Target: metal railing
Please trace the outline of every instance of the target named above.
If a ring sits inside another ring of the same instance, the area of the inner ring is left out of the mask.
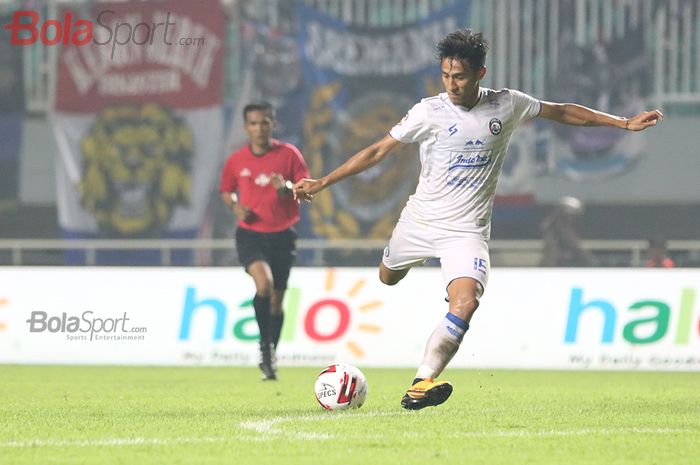
[[[91,240],[29,239],[2,239],[0,243],[0,257],[5,253],[4,259],[0,260],[0,265],[24,266],[63,265],[50,254],[58,252],[80,251],[85,253],[85,265],[91,266],[98,265],[97,255],[101,251],[136,251],[143,250],[160,251],[159,266],[170,266],[174,263],[173,254],[180,250],[193,252],[194,257],[190,266],[208,266],[213,264],[211,260],[200,259],[204,255],[219,251],[232,252],[234,245],[232,239],[195,239],[189,240],[175,239],[113,240],[107,239]],[[297,241],[298,251],[310,251],[310,258],[305,264],[311,266],[342,266],[346,264],[342,255],[353,256],[360,252],[368,252],[368,263],[358,263],[366,266],[375,265],[386,244],[386,240],[341,240],[301,239]],[[643,266],[648,241],[640,240],[584,240],[581,245],[599,258],[601,266]],[[538,266],[541,255],[542,240],[494,240],[489,243],[493,265],[499,266]],[[700,260],[700,240],[673,240],[668,242],[669,253],[688,256],[691,263]],[[28,259],[29,252],[41,252],[38,256]],[[218,265],[232,265],[233,260]],[[329,251],[337,254],[329,256]]]

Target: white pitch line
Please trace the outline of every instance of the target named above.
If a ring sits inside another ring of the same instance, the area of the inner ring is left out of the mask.
[[[506,437],[558,437],[621,434],[671,434],[700,432],[695,430],[663,428],[621,428],[617,429],[605,428],[584,428],[579,430],[545,430],[535,431],[503,430],[442,433],[442,437],[461,438],[466,437],[473,438]],[[383,417],[410,414],[406,412],[373,412],[341,415],[333,415],[330,411],[315,415],[293,416],[280,416],[264,420],[241,422],[240,427],[250,430],[267,438],[279,437],[303,439],[332,439],[332,434],[324,433],[288,432],[275,427],[289,421],[303,420],[308,421],[318,421],[351,419],[361,417]],[[424,437],[425,433],[405,433],[402,437]],[[358,435],[358,438],[366,436]]]
[[[321,412],[323,413],[294,416],[280,416],[266,420],[241,422],[241,427],[257,434],[241,435],[229,437],[184,437],[162,438],[145,438],[141,437],[127,438],[81,439],[70,440],[58,439],[54,440],[46,439],[32,439],[17,441],[0,442],[0,448],[66,447],[132,446],[193,444],[227,442],[225,441],[267,441],[281,436],[294,439],[315,440],[324,440],[332,438],[330,434],[307,432],[286,432],[272,427],[277,424],[299,419],[309,421],[336,420],[346,418],[395,416],[403,414],[403,412],[366,412],[354,414],[343,414],[343,412]]]
[[[621,428],[617,429],[611,428],[586,428],[578,430],[552,430],[530,431],[504,430],[498,430],[487,432],[477,432],[449,433],[441,435],[444,437],[461,437],[480,438],[503,437],[559,437],[576,436],[599,435],[624,434],[634,433],[635,434],[661,434],[696,433],[700,434],[700,431],[696,431],[687,429],[681,429],[661,428],[657,429],[649,428]]]
[[[184,437],[164,438],[147,438],[137,437],[135,438],[115,438],[75,440],[61,440],[37,439],[18,441],[13,441],[0,443],[0,447],[13,448],[52,447],[86,447],[109,446],[128,446],[151,445],[166,445],[196,443],[205,443],[222,442],[229,438],[201,437],[194,437],[188,438]]]
[[[375,417],[380,417],[395,416],[405,414],[402,412],[374,412],[345,414],[345,412],[325,412],[318,414],[313,414],[297,416],[280,416],[265,420],[247,421],[240,423],[241,428],[251,430],[256,433],[268,436],[274,435],[302,439],[320,440],[331,439],[333,436],[327,433],[289,432],[274,428],[276,425],[290,421],[298,421],[296,420],[311,421],[340,420],[345,419]]]
[[[219,437],[127,438],[115,438],[72,440],[57,440],[37,439],[17,441],[0,442],[0,448],[70,447],[137,446],[215,443],[248,441],[252,442],[278,440],[282,437],[289,439],[322,440],[331,439],[332,435],[323,433],[287,432],[273,427],[286,422],[296,420],[314,421],[339,420],[368,417],[377,417],[398,416],[406,413],[400,412],[370,412],[365,414],[336,415],[329,412],[318,415],[282,416],[267,420],[242,422],[240,426],[255,433],[254,434]],[[699,430],[664,428],[584,428],[579,430],[555,430],[523,431],[505,430],[460,432],[444,434],[440,437],[461,438],[487,438],[512,437],[537,438],[621,434],[678,434],[693,433],[700,434]],[[367,438],[380,439],[379,435],[360,435],[356,438]],[[403,434],[403,437],[424,437],[423,434]]]

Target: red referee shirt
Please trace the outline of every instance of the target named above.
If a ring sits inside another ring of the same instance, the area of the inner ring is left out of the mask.
[[[279,196],[270,179],[273,173],[280,174],[284,179],[296,182],[305,177],[309,177],[308,169],[301,153],[294,145],[276,140],[273,140],[271,149],[263,155],[255,156],[247,145],[230,155],[225,164],[222,172],[220,192],[237,192],[239,203],[251,209],[252,214],[248,221],[238,221],[239,227],[259,232],[277,232],[285,230],[299,221],[299,205],[291,195]]]

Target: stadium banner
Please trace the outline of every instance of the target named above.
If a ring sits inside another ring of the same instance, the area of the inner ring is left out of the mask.
[[[240,19],[238,43],[229,46],[238,48],[239,52],[237,67],[241,73],[239,85],[230,87],[235,90],[233,110],[228,126],[225,147],[227,153],[232,153],[248,142],[248,137],[244,129],[242,112],[245,106],[252,101],[264,100],[272,104],[276,111],[276,124],[274,132],[275,138],[291,143],[298,147],[302,147],[303,120],[299,115],[299,110],[304,104],[300,56],[295,35],[250,18]]]
[[[251,301],[255,288],[243,269],[207,268],[20,268],[0,268],[0,363],[35,364],[235,365],[249,366],[258,364],[258,333]],[[663,370],[700,371],[700,269],[653,270],[649,269],[494,269],[485,296],[451,368]],[[323,366],[335,361],[351,363],[360,367],[415,367],[421,360],[426,340],[445,313],[444,286],[439,268],[414,268],[400,284],[390,288],[379,283],[374,268],[294,268],[285,302],[285,321],[278,355],[281,366]]]
[[[652,96],[653,75],[652,56],[645,48],[644,24],[639,23],[626,25],[624,34],[582,45],[569,31],[575,30],[574,17],[566,11],[560,11],[560,39],[556,58],[557,68],[549,83],[546,99],[559,102],[574,102],[617,115],[635,115],[644,110],[654,107],[649,101]],[[547,151],[547,166],[550,174],[563,177],[578,183],[596,183],[624,173],[633,174],[641,158],[654,154],[649,148],[648,138],[658,136],[648,132],[640,133],[624,131],[609,127],[572,126],[550,123],[551,137],[542,147]],[[605,69],[604,73],[599,74],[589,73],[589,69]]]
[[[384,137],[418,100],[443,91],[435,45],[446,33],[463,26],[470,13],[471,2],[464,0],[454,3],[409,25],[399,26],[364,26],[350,25],[297,3],[297,14],[299,21],[298,49],[301,53],[304,101],[301,107],[304,123],[302,149],[312,175],[317,177],[335,168],[360,149]],[[331,238],[388,238],[409,194],[414,193],[420,169],[417,146],[406,146],[398,153],[372,168],[318,195],[310,209],[310,229],[311,236]]]
[[[166,0],[157,2],[134,1],[92,4],[89,16],[95,21],[94,39],[87,43],[62,45],[59,52],[52,124],[58,147],[57,182],[57,202],[60,228],[66,238],[194,238],[200,228],[218,171],[223,133],[222,101],[225,19],[219,0]],[[157,254],[122,252],[97,256],[98,263],[157,263]]]
[[[3,141],[0,145],[0,213],[6,208],[11,208],[17,203],[18,195],[20,156],[25,113],[24,71],[23,48],[12,46],[7,40],[0,40],[0,141]],[[0,24],[9,24],[12,15],[8,12],[0,12]]]

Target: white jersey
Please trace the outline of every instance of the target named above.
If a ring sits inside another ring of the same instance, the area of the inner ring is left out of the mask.
[[[478,103],[470,109],[451,103],[446,93],[420,100],[389,133],[393,138],[403,143],[419,143],[420,159],[422,167],[416,192],[409,199],[401,215],[401,219],[453,234],[479,234],[485,239],[489,239],[492,208],[499,175],[512,133],[522,121],[535,117],[540,112],[540,101],[524,93],[510,89],[494,90],[481,87]]]

